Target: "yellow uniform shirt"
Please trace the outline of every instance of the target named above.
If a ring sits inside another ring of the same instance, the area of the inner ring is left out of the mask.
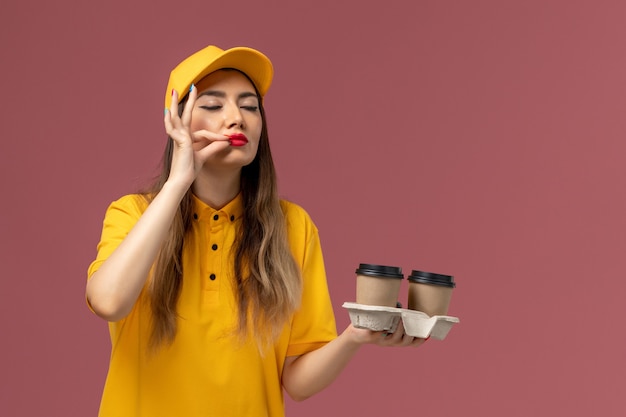
[[[124,319],[109,324],[112,347],[109,370],[100,407],[100,417],[205,417],[284,416],[284,404],[281,377],[285,357],[304,354],[322,346],[337,336],[334,316],[327,285],[321,248],[317,229],[306,212],[296,204],[280,201],[286,217],[290,245],[294,258],[303,271],[303,292],[301,306],[272,347],[261,354],[254,342],[238,343],[231,334],[237,320],[236,315],[231,248],[234,242],[236,226],[241,221],[242,201],[239,196],[224,208],[216,211],[194,197],[194,220],[183,250],[183,284],[178,306],[178,331],[174,343],[149,356],[146,351],[150,328],[150,308],[146,298],[140,296],[131,313]],[[111,204],[106,212],[96,260],[89,266],[89,278],[121,242],[148,205],[139,195],[128,195]]]

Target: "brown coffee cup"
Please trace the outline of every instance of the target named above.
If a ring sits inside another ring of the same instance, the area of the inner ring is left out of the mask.
[[[390,307],[396,307],[402,281],[404,276],[400,267],[388,266],[372,264],[360,264],[356,271],[356,303],[360,304]]]
[[[430,316],[441,315],[447,315],[452,295],[452,291],[455,286],[453,276],[446,275],[416,270],[412,270],[411,274],[407,278],[409,282],[408,295],[408,309],[424,312]]]

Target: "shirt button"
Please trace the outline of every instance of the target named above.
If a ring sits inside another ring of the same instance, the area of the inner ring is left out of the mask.
[[[231,215],[230,218],[231,221],[234,221],[235,217],[234,215]]]
[[[216,251],[218,249],[218,245],[217,244],[213,244],[212,246],[212,250]]]
[[[210,280],[212,280],[212,281],[216,279],[216,275],[214,274],[210,274]]]
[[[219,215],[215,214],[213,217],[213,219],[217,221],[219,219]]]

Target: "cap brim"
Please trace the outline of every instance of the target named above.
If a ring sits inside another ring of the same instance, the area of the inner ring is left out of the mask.
[[[165,107],[169,108],[171,101],[171,90],[176,89],[180,100],[186,95],[191,85],[197,83],[203,78],[214,71],[225,68],[233,68],[243,72],[251,79],[261,96],[265,95],[269,89],[273,76],[273,67],[271,61],[265,55],[258,51],[247,47],[236,47],[217,53],[209,47],[189,57],[172,71],[166,91]]]

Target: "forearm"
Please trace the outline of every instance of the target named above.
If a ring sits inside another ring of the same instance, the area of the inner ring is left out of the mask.
[[[139,295],[168,231],[185,191],[182,187],[166,183],[160,192],[151,203],[124,240],[92,276],[87,284],[86,293],[88,301],[96,314],[109,321],[117,321],[126,316],[131,310]]]
[[[389,333],[385,331],[374,331],[366,329],[356,329],[350,324],[341,335],[321,348],[296,358],[288,357],[285,363],[282,378],[284,388],[293,400],[303,400],[319,392],[331,384],[340,374],[362,345],[367,344],[372,344],[382,347],[417,347],[423,344],[426,339],[417,338],[406,334],[401,320],[393,333]]]
[[[357,352],[362,345],[351,333],[354,329],[350,326],[335,339],[319,349],[305,354],[289,362],[283,373],[283,385],[290,397],[297,401],[301,401],[321,391],[327,387],[337,378]]]

